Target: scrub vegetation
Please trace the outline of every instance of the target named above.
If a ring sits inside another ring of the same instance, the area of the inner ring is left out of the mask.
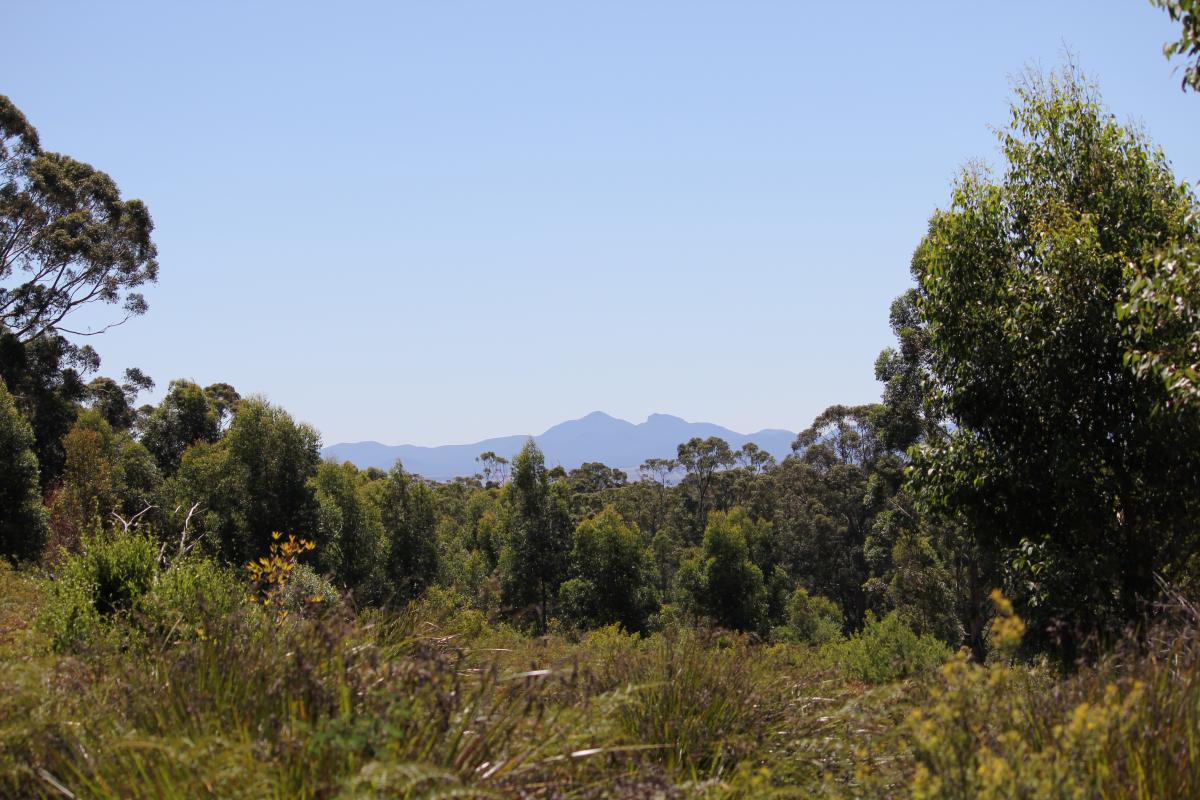
[[[1094,84],[1071,64],[1017,80],[1008,123],[997,130],[1001,165],[964,168],[911,258],[913,285],[890,308],[896,343],[878,356],[879,404],[829,407],[799,434],[787,459],[713,438],[689,440],[631,473],[600,463],[550,468],[532,440],[512,460],[483,452],[476,475],[447,481],[320,460],[320,435],[262,396],[243,397],[232,385],[174,380],[157,406],[136,403],[154,381],[135,368],[118,380],[100,375],[100,357],[70,329],[79,306],[114,306],[117,324],[148,311],[137,289],[159,277],[150,212],[95,168],[41,148],[35,128],[0,96],[0,694],[0,796],[55,798],[747,798],[774,797],[1067,798],[1197,798],[1200,786],[1200,203],[1154,143],[1107,111]],[[1158,1],[1183,31],[1166,55],[1185,57],[1184,88],[1196,89],[1197,4]]]

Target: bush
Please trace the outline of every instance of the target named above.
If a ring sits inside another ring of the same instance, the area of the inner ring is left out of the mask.
[[[163,569],[159,564],[158,546],[151,536],[134,531],[96,534],[83,540],[81,551],[67,556],[57,577],[51,584],[49,596],[40,621],[57,651],[77,649],[106,634],[129,640],[148,635],[181,638],[196,630],[207,619],[224,617],[239,608],[246,598],[246,590],[231,570],[206,559],[193,557],[180,560]]]
[[[836,662],[840,664],[849,676],[869,683],[880,684],[914,676],[931,670],[950,659],[953,653],[943,642],[928,634],[918,635],[912,631],[900,614],[894,611],[879,620],[868,610],[865,628],[844,642],[828,645]]]
[[[143,600],[142,605],[149,627],[168,636],[183,636],[195,631],[210,617],[220,618],[232,613],[245,602],[246,589],[231,569],[221,566],[209,559],[189,558],[176,562],[160,573],[152,591]]]
[[[817,595],[810,595],[804,588],[797,588],[788,602],[788,626],[776,637],[816,645],[824,645],[842,639],[843,617],[840,607],[833,600]]]
[[[298,564],[290,574],[275,598],[283,610],[294,613],[298,613],[309,610],[337,605],[341,596],[330,582],[316,573],[311,567],[305,564]]]
[[[1193,605],[1181,603],[1140,637],[1131,636],[1093,667],[1083,667],[1063,681],[1044,666],[1029,668],[1000,663],[985,667],[956,657],[930,682],[919,708],[911,712],[904,730],[916,761],[912,786],[913,797],[987,800],[1018,797],[1079,798],[1087,797],[1192,798],[1200,796],[1200,616]],[[1020,619],[997,597],[998,619],[1008,622],[993,639],[1020,639]]]
[[[152,586],[158,571],[158,556],[155,541],[148,536],[135,532],[110,534],[99,533],[84,539],[80,552],[67,557],[53,586],[42,620],[57,650],[65,650],[83,644],[114,617],[127,615]]]

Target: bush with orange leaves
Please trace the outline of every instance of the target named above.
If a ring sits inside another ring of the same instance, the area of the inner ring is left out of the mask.
[[[299,564],[301,554],[315,549],[315,543],[307,539],[298,539],[291,533],[283,542],[281,532],[274,532],[268,555],[248,563],[246,567],[254,587],[248,601],[267,607],[276,606],[280,622],[288,616],[288,609],[279,601],[287,589]],[[326,598],[318,594],[305,599],[313,604],[323,602]]]

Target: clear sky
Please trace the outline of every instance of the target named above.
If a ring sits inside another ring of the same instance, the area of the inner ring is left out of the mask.
[[[635,421],[660,411],[749,432],[763,427],[804,428],[827,404],[877,400],[873,359],[889,342],[888,303],[909,285],[909,258],[933,209],[946,203],[954,171],[968,159],[997,160],[991,126],[1006,121],[1011,77],[1030,64],[1057,67],[1067,46],[1121,118],[1139,120],[1172,160],[1179,178],[1200,179],[1200,97],[1184,94],[1160,47],[1176,31],[1165,15],[1139,0],[973,3],[703,1],[403,2],[76,3],[5,0],[0,86],[39,130],[43,144],[104,169],[154,214],[162,270],[147,315],[94,340],[109,375],[138,365],[165,387],[171,378],[232,382],[243,394],[262,393],[320,429],[326,443],[362,439],[436,445],[542,429],[597,409]]]

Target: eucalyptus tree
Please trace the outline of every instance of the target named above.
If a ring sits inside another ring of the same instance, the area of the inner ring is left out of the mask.
[[[319,508],[312,483],[320,464],[320,436],[308,425],[296,422],[285,410],[257,397],[240,402],[227,432],[214,443],[199,438],[183,454],[178,469],[165,489],[178,509],[196,508],[195,530],[210,540],[226,559],[239,564],[267,553],[274,532],[310,537],[319,529]],[[206,423],[216,425],[215,411]]]
[[[1134,274],[1130,283],[1128,297],[1118,306],[1118,316],[1123,321],[1130,344],[1125,356],[1126,362],[1138,375],[1162,381],[1173,405],[1200,407],[1200,244],[1193,238],[1173,242],[1159,251],[1134,263]],[[1183,88],[1200,91],[1200,0],[1154,0],[1155,4],[1168,12],[1172,20],[1181,23],[1181,38],[1164,46],[1165,56],[1182,55],[1191,59],[1184,72]],[[1192,226],[1200,226],[1200,213],[1192,212]]]
[[[438,576],[437,516],[435,498],[431,490],[419,477],[411,476],[397,462],[382,483],[382,491],[376,495],[386,549],[384,571],[387,584],[384,591],[393,601],[402,603],[416,598]]]
[[[962,516],[977,542],[1003,559],[1009,586],[1034,624],[1033,637],[1055,635],[1067,658],[1073,656],[1077,632],[1092,633],[1135,618],[1157,594],[1157,576],[1181,579],[1198,542],[1200,511],[1200,416],[1195,408],[1165,409],[1167,394],[1162,382],[1142,379],[1123,362],[1130,342],[1117,314],[1135,265],[1170,247],[1193,247],[1197,237],[1195,197],[1173,177],[1165,156],[1137,130],[1120,125],[1102,105],[1095,87],[1070,66],[1063,74],[1029,77],[1017,86],[1010,124],[998,132],[1006,166],[998,177],[976,166],[965,169],[957,179],[948,208],[935,213],[911,263],[917,286],[916,308],[927,337],[931,391],[947,415],[947,435],[916,450],[912,473],[916,485],[941,508]]]
[[[92,335],[147,311],[146,299],[134,289],[157,280],[156,248],[152,240],[153,222],[142,201],[123,199],[115,182],[106,174],[68,156],[43,150],[36,130],[8,97],[0,95],[0,208],[0,325],[23,342],[60,333]],[[97,330],[66,327],[76,310],[91,304],[120,305],[120,319]]]
[[[765,632],[768,621],[768,593],[762,570],[752,559],[751,540],[754,534],[754,522],[744,510],[735,508],[728,513],[716,511],[710,515],[704,534],[702,546],[680,565],[678,583],[684,606],[693,613],[723,627],[736,630]]]
[[[645,629],[649,615],[658,608],[654,588],[654,567],[650,552],[636,527],[627,524],[615,510],[608,508],[581,523],[574,532],[570,556],[571,577],[562,584],[559,592],[563,611],[571,619],[583,626],[592,627],[618,623],[628,631],[641,631]]]
[[[572,527],[566,490],[562,483],[550,485],[542,452],[531,438],[513,460],[511,477],[506,496],[510,509],[507,518],[509,529],[500,556],[504,601],[513,609],[534,608],[536,628],[544,632],[548,618],[550,605],[566,575]]]
[[[719,471],[727,469],[735,463],[735,456],[727,442],[719,437],[714,436],[706,439],[695,437],[684,443],[678,445],[676,463],[685,471],[684,486],[691,499],[694,511],[694,531],[697,539],[706,526],[708,510],[714,478]]]
[[[100,413],[114,430],[123,431],[132,429],[138,423],[138,413],[135,404],[137,396],[141,391],[153,389],[155,382],[138,368],[130,368],[125,371],[124,380],[120,383],[111,378],[103,376],[93,379],[87,386],[86,398],[92,409]]]
[[[23,342],[16,335],[0,326],[0,379],[6,383],[16,405],[29,424],[35,437],[34,450],[37,457],[43,489],[48,488],[59,478],[66,460],[62,440],[73,425],[81,404],[89,397],[85,377],[99,368],[99,358],[90,346],[75,346],[61,335],[45,336]]]
[[[198,442],[214,443],[221,437],[220,418],[217,408],[210,398],[198,384],[187,380],[173,380],[165,397],[143,423],[142,443],[154,456],[161,471],[168,475],[175,472],[185,451],[192,445]]]
[[[378,570],[383,531],[379,509],[368,500],[364,491],[365,477],[353,464],[324,462],[318,466],[316,474],[308,481],[317,505],[317,526],[315,536],[317,563],[322,572],[333,576],[339,585],[354,592],[358,600],[378,600],[378,588],[371,579]]]
[[[1200,91],[1200,0],[1152,0],[1154,5],[1166,11],[1172,21],[1180,23],[1180,35],[1178,39],[1166,43],[1163,48],[1164,54],[1167,58],[1182,56],[1186,61],[1183,72],[1182,85],[1185,90],[1189,88],[1195,91]]]
[[[838,602],[852,628],[860,624],[867,607],[864,585],[871,576],[863,550],[876,518],[901,481],[900,467],[884,445],[875,424],[881,409],[877,405],[849,406],[836,405],[825,410],[793,442],[794,453],[774,471],[776,489],[774,556],[792,578],[804,584],[809,590]]]

